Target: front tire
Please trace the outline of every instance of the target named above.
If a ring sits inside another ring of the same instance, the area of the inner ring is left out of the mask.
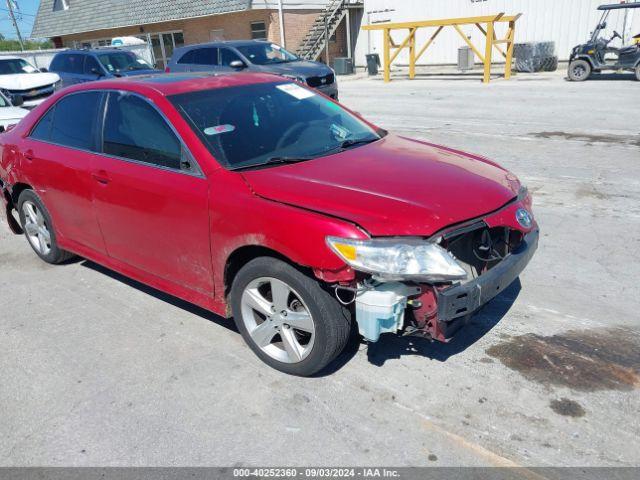
[[[584,60],[578,59],[573,61],[569,64],[568,71],[568,76],[570,80],[578,82],[587,80],[590,76],[592,72],[592,68],[590,64]]]
[[[32,190],[25,190],[20,195],[18,201],[18,210],[22,229],[29,244],[37,255],[44,261],[51,264],[59,264],[73,257],[74,255],[59,248],[57,243],[52,220],[50,214],[37,194]]]
[[[635,69],[635,72],[636,80],[640,81],[640,64],[638,64]]]
[[[259,358],[273,368],[292,375],[311,376],[324,368],[340,354],[346,345],[350,335],[351,327],[350,313],[316,281],[285,262],[271,257],[260,257],[249,262],[236,274],[231,291],[231,304],[235,322],[245,341]]]

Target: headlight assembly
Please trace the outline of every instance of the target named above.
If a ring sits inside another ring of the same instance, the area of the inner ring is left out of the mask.
[[[437,245],[420,239],[383,239],[361,240],[327,237],[327,244],[339,257],[356,270],[368,273],[385,280],[396,280],[400,279],[430,282],[444,282],[464,279],[468,276],[466,272],[449,252]]]

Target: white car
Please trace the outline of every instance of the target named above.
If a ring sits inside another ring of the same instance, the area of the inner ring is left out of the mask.
[[[8,56],[0,57],[0,91],[8,98],[13,101],[16,96],[22,97],[25,108],[33,108],[60,88],[61,84],[60,78],[57,74],[39,70],[28,62],[20,57]]]
[[[30,112],[27,110],[18,106],[13,106],[7,97],[0,92],[0,133],[6,131],[11,126],[15,125],[25,116]]]

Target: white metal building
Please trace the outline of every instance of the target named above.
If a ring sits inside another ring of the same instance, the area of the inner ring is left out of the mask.
[[[600,4],[621,3],[621,0],[365,0],[363,25],[396,22],[489,15],[503,12],[508,15],[523,13],[516,26],[516,42],[539,41],[555,41],[559,60],[567,60],[571,50],[575,45],[585,42],[602,14],[597,8]],[[466,43],[452,28],[445,28],[420,60],[419,64],[454,64],[457,60],[457,49]],[[640,9],[611,11],[605,35],[609,37],[615,29],[628,41],[632,36],[640,33]],[[355,49],[356,63],[359,67],[365,64],[365,53],[382,53],[382,31],[360,31]],[[473,42],[484,47],[484,36],[474,25],[462,27]],[[418,34],[418,47],[426,41],[432,33],[430,29],[419,29]],[[404,50],[394,64],[402,65],[408,63],[408,50]],[[394,39],[400,44],[402,32],[395,32]],[[620,40],[615,40],[612,45],[620,46]],[[495,59],[502,60],[498,54]],[[626,0],[630,4],[635,0]]]

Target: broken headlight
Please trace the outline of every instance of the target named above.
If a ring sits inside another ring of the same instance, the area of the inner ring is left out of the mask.
[[[400,279],[430,282],[443,282],[466,279],[467,275],[465,271],[448,251],[434,243],[427,242],[421,239],[382,239],[362,240],[327,237],[327,243],[332,250],[348,264],[356,270],[372,274],[379,278],[387,280],[396,280]]]

